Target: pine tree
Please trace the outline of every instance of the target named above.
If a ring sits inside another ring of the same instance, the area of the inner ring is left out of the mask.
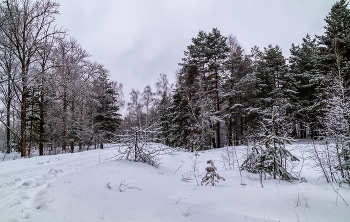
[[[221,35],[219,30],[217,28],[213,28],[212,32],[208,34],[207,40],[206,57],[208,69],[208,73],[207,80],[209,84],[208,91],[209,95],[212,99],[215,104],[215,111],[214,115],[219,116],[221,109],[219,94],[221,93],[221,84],[222,78],[224,74],[225,68],[225,62],[228,55],[229,49],[226,42],[227,38]],[[221,128],[220,124],[221,120],[217,120],[213,122],[216,126],[216,146],[213,148],[217,148],[221,147],[221,134],[220,130]]]
[[[221,107],[219,94],[221,93],[221,80],[225,69],[224,64],[229,49],[226,43],[226,38],[220,34],[219,30],[214,28],[210,34],[200,30],[196,38],[192,38],[192,43],[185,52],[185,57],[180,65],[179,77],[176,87],[184,88],[174,94],[181,92],[181,98],[187,105],[188,115],[194,124],[190,126],[193,130],[191,134],[193,144],[200,144],[201,149],[209,148],[208,143],[210,138],[214,148],[221,146],[221,134],[220,115]],[[180,98],[178,97],[174,102]]]
[[[237,145],[242,142],[243,138],[244,122],[244,113],[245,104],[244,91],[246,88],[246,86],[242,86],[243,81],[240,80],[253,71],[250,56],[244,55],[244,51],[240,45],[235,37],[229,36],[228,39],[228,44],[230,51],[228,58],[225,64],[225,67],[228,73],[223,79],[222,91],[221,98],[223,105],[222,115],[226,122],[228,130],[228,146]]]

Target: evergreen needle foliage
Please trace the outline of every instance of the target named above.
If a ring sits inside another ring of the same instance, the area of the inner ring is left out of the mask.
[[[279,107],[275,106],[273,108],[272,118],[270,124],[270,129],[266,133],[262,140],[252,147],[252,152],[244,162],[241,167],[241,169],[253,173],[258,173],[262,179],[262,175],[268,174],[272,176],[275,180],[278,175],[282,180],[293,180],[298,179],[293,176],[287,170],[287,161],[298,161],[300,160],[289,151],[285,148],[285,144],[291,144],[291,139],[283,136],[280,136],[277,130],[279,123],[279,118],[278,111]]]
[[[214,166],[214,162],[212,160],[208,160],[207,163],[208,164],[212,165],[210,166],[205,168],[206,172],[206,175],[202,179],[201,185],[206,184],[204,185],[212,184],[210,185],[214,186],[221,180],[225,181],[225,178],[224,178],[220,176],[216,173],[217,168]]]

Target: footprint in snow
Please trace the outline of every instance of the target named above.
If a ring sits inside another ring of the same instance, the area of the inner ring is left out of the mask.
[[[18,189],[25,188],[29,188],[35,186],[35,181],[31,180],[28,180],[24,182],[23,181],[22,185],[18,186]]]
[[[24,194],[22,196],[21,194],[21,199],[27,200],[25,199],[30,199],[30,197],[28,195]]]
[[[12,181],[4,183],[6,184],[6,185],[11,187],[12,186],[16,184],[16,181]]]
[[[28,180],[24,182],[23,183],[22,185],[17,188],[21,189],[22,187],[26,188],[37,187],[47,183],[50,180],[58,176],[56,175],[59,174],[63,173],[63,171],[59,169],[50,169],[48,173],[44,174],[41,178],[36,179],[35,181],[33,180]]]
[[[21,203],[20,199],[17,199],[11,202],[6,205],[8,208],[12,208],[13,207],[21,204]]]

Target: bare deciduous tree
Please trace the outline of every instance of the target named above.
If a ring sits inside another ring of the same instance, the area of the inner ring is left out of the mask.
[[[54,16],[58,14],[58,10],[59,4],[48,0],[33,1],[29,0],[24,0],[20,1],[16,0],[5,0],[0,5],[1,17],[5,18],[2,26],[0,26],[1,31],[6,37],[7,48],[13,51],[19,62],[20,66],[20,70],[21,87],[20,91],[21,97],[21,130],[20,134],[21,138],[20,144],[21,156],[27,156],[26,143],[26,125],[27,105],[28,87],[30,79],[29,72],[31,64],[35,61],[34,57],[44,41],[50,36],[54,35],[65,34],[66,30],[56,28],[54,24],[55,18]]]

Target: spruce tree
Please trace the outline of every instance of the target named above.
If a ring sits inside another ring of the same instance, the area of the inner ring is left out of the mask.
[[[195,131],[193,118],[191,118],[191,111],[188,104],[188,100],[185,97],[185,92],[181,87],[177,87],[175,91],[174,90],[173,100],[168,112],[169,116],[167,117],[171,120],[171,124],[168,133],[167,137],[170,146],[175,147],[182,147],[188,149],[192,152],[196,149],[191,141],[194,137]]]
[[[169,99],[166,94],[166,92],[163,92],[162,98],[159,104],[159,110],[158,114],[159,116],[159,125],[161,132],[160,131],[160,136],[163,140],[163,142],[164,144],[169,146],[170,144],[169,138],[170,136],[171,117],[170,108],[169,110],[170,103]]]
[[[119,108],[116,104],[116,93],[113,88],[111,83],[108,79],[108,74],[105,69],[99,76],[95,82],[95,86],[94,86],[97,95],[95,99],[99,102],[94,119],[95,119],[94,124],[95,122],[94,129],[95,133],[99,139],[100,146],[102,149],[104,143],[112,141],[114,138],[114,134],[119,126],[121,121],[120,116],[118,112]]]
[[[206,175],[202,178],[201,185],[206,184],[204,185],[212,184],[210,185],[214,186],[221,180],[225,181],[225,178],[221,177],[216,171],[218,169],[214,166],[214,162],[212,160],[208,160],[207,163],[208,164],[212,165],[210,166],[205,168],[206,172]]]
[[[350,77],[348,74],[349,71],[350,51],[349,37],[350,33],[350,11],[348,8],[349,3],[345,0],[341,0],[333,5],[330,12],[326,17],[325,21],[326,23],[324,35],[318,37],[319,43],[323,51],[323,55],[322,62],[326,65],[325,72],[332,72],[334,69],[342,72],[341,75],[344,79],[344,83],[346,84],[348,89]],[[341,57],[341,61],[337,61],[337,57]]]
[[[260,54],[260,58],[257,62],[256,75],[258,79],[257,86],[260,92],[258,96],[260,103],[260,107],[265,110],[270,114],[272,110],[272,106],[277,105],[286,105],[283,99],[289,96],[290,91],[287,87],[290,83],[287,75],[288,73],[288,68],[286,64],[286,61],[282,53],[282,49],[278,46],[272,47],[274,46],[270,45]]]
[[[283,180],[292,180],[296,179],[291,173],[287,171],[287,160],[294,161],[299,161],[299,159],[286,149],[285,144],[291,144],[291,139],[285,136],[283,132],[281,132],[282,125],[283,123],[279,117],[279,106],[273,106],[272,117],[270,121],[268,122],[268,126],[262,139],[257,145],[253,147],[253,151],[243,163],[241,169],[250,172],[255,173],[259,173],[262,180],[262,174],[266,174],[272,175],[274,180],[279,176]]]
[[[348,166],[349,154],[350,120],[350,50],[350,10],[347,8],[349,3],[345,0],[340,0],[334,4],[325,20],[326,23],[324,35],[318,37],[319,42],[322,52],[322,56],[320,62],[323,65],[321,70],[327,79],[326,92],[327,96],[326,101],[326,114],[323,119],[324,121],[324,126],[330,138],[335,144],[335,150],[338,163],[336,167],[340,172],[341,177],[345,180],[349,178],[349,170]]]
[[[296,46],[293,43],[290,51],[292,56],[289,58],[290,72],[296,82],[296,96],[292,99],[292,103],[294,106],[294,116],[296,119],[298,127],[295,131],[295,135],[302,138],[306,138],[306,130],[309,129],[313,132],[322,125],[320,121],[319,117],[324,116],[325,110],[325,90],[324,86],[325,80],[324,75],[320,72],[319,55],[319,47],[315,39],[312,39],[308,34],[303,40],[303,44]]]

